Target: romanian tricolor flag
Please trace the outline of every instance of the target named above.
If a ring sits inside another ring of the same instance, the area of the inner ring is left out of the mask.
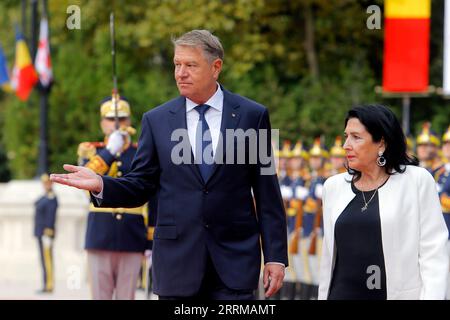
[[[383,91],[388,92],[411,93],[418,93],[428,91],[429,78],[429,54],[430,22],[431,0],[385,0],[385,29],[383,69]]]
[[[25,101],[27,100],[32,89],[39,79],[32,62],[29,51],[23,36],[20,32],[16,32],[16,42],[15,63],[12,76],[12,86],[20,100]]]

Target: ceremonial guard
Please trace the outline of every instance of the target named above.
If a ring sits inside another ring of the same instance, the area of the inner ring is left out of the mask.
[[[278,151],[277,152],[278,159],[277,174],[279,181],[280,187],[290,185],[290,179],[289,175],[290,173],[288,167],[289,158],[291,157],[291,150],[290,141],[286,139],[283,143],[282,149]]]
[[[450,125],[447,130],[442,137],[442,152],[444,160],[446,163],[436,172],[437,186],[440,198],[444,219],[446,223],[448,229],[450,233]],[[447,288],[447,300],[450,300],[450,274],[449,276],[449,282]],[[447,245],[449,254],[450,256],[450,235],[449,236],[449,241]]]
[[[321,138],[319,137],[314,140],[313,148],[309,149],[310,179],[307,184],[308,190],[308,195],[305,201],[303,219],[303,237],[306,241],[304,247],[308,247],[308,270],[305,270],[306,278],[306,283],[301,290],[302,295],[302,299],[317,299],[319,279],[318,280],[322,234],[322,193],[323,185],[327,177],[326,171],[324,167],[326,159],[329,157],[329,153],[322,144]]]
[[[440,143],[439,136],[431,130],[431,126],[429,122],[424,122],[422,129],[416,140],[417,149],[416,149],[419,162],[420,166],[425,168],[434,176],[437,182],[436,175],[437,171],[443,166],[443,164],[438,154]]]
[[[85,241],[85,248],[88,253],[88,263],[91,291],[93,299],[109,300],[113,298],[118,299],[134,299],[139,272],[144,252],[151,249],[150,241],[153,236],[153,227],[145,224],[146,205],[136,208],[97,208],[91,203],[89,211]],[[105,137],[103,142],[84,142],[79,145],[78,152],[79,165],[88,167],[98,174],[114,177],[120,177],[131,170],[131,166],[137,147],[131,140],[130,135],[136,132],[130,125],[130,106],[127,100],[115,94],[101,101],[100,111],[101,115],[101,127]]]
[[[45,192],[46,193],[35,202],[34,234],[38,241],[38,245],[40,254],[40,258],[43,275],[43,284],[42,289],[39,290],[40,293],[49,293],[53,292],[54,286],[54,273],[53,250],[53,243],[55,235],[55,226],[58,203],[56,196],[52,189],[52,183],[49,179],[48,174],[42,174],[41,179]]]
[[[285,298],[290,300],[300,298],[299,294],[301,285],[304,281],[305,275],[303,267],[305,255],[302,256],[302,247],[301,242],[303,231],[302,220],[303,222],[303,204],[308,194],[308,190],[305,186],[309,178],[309,172],[307,167],[309,157],[308,152],[304,149],[301,141],[297,141],[291,152],[291,157],[289,161],[292,195],[293,195],[286,210],[288,222],[288,255],[290,262],[290,277],[286,276],[291,282],[287,283],[283,292]]]
[[[407,147],[407,151],[409,155],[414,156],[415,156],[415,151],[414,137],[412,135],[408,135],[406,138]]]
[[[450,174],[450,125],[449,127],[442,137],[442,161],[445,163],[435,171],[435,179],[437,183],[438,192],[441,194],[445,192],[444,187],[445,186]],[[450,208],[445,208],[445,210],[443,205],[443,213],[450,213]]]
[[[330,176],[348,171],[345,167],[346,159],[346,153],[342,146],[342,138],[341,136],[337,136],[335,140],[334,146],[331,148],[330,153],[330,161],[331,167],[329,171],[328,176]]]
[[[288,216],[288,210],[291,200],[293,196],[293,192],[291,186],[291,171],[289,159],[292,157],[291,144],[289,140],[284,140],[282,146],[280,150],[275,150],[276,157],[277,161],[277,174],[279,182],[280,189],[283,200],[284,206]],[[285,292],[283,291],[287,290],[282,288],[272,297],[269,299],[275,300],[284,299]],[[293,273],[292,269],[287,268],[286,275],[284,279],[284,285],[287,282],[292,283]],[[265,293],[261,292],[257,292],[259,297],[263,297]],[[262,261],[262,263],[262,269],[264,266]],[[261,282],[262,280],[262,274],[261,276]],[[262,288],[262,285],[259,286]]]
[[[289,234],[294,231],[296,219],[300,202],[304,201],[308,194],[308,190],[305,186],[306,182],[309,178],[309,173],[307,168],[308,152],[304,149],[301,141],[297,141],[294,147],[290,153],[290,157],[288,161],[289,173],[289,186],[292,191],[292,196],[289,202],[287,210],[288,217],[288,221],[287,225]]]
[[[289,184],[285,187],[289,189],[290,198],[285,204],[287,217],[288,239],[288,255],[290,267],[286,270],[286,274],[283,287],[281,291],[282,299],[293,300],[295,298],[299,281],[299,272],[297,264],[294,260],[296,259],[296,255],[299,255],[298,248],[301,236],[301,229],[302,209],[303,201],[306,197],[308,192],[304,185],[307,178],[307,173],[306,162],[308,158],[308,154],[303,148],[301,141],[297,141],[294,147],[289,153],[288,165],[289,179]]]

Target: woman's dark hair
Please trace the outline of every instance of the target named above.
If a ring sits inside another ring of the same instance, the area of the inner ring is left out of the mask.
[[[407,149],[406,138],[399,122],[394,113],[388,108],[382,105],[373,104],[354,106],[347,114],[345,121],[345,128],[350,118],[356,118],[364,125],[366,129],[371,135],[374,142],[379,142],[384,138],[386,148],[383,155],[386,160],[386,165],[384,166],[386,173],[390,175],[395,172],[403,173],[406,169],[403,165],[418,165],[417,158],[407,153]],[[356,181],[361,178],[361,172],[347,167],[348,173],[354,176],[352,180]]]

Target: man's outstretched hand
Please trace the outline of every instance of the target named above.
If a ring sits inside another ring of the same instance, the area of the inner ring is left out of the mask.
[[[71,173],[65,174],[50,174],[50,180],[54,182],[62,184],[97,193],[101,192],[103,187],[103,183],[102,178],[90,169],[82,166],[77,166],[66,164],[62,168]]]

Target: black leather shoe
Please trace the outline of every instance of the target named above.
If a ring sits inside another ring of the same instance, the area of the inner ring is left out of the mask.
[[[53,292],[53,290],[43,289],[39,289],[41,290],[37,290],[36,293],[39,294],[48,294]]]

